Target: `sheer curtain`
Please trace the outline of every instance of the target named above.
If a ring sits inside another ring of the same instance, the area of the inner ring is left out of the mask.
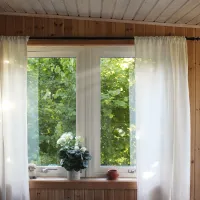
[[[1,36],[0,39],[0,200],[29,200],[28,170],[27,141],[27,124],[26,97],[27,99],[26,90],[26,81],[27,49],[27,37],[5,37]]]
[[[136,57],[136,116],[136,135],[137,143],[136,147],[137,163],[138,200],[190,200],[190,113],[189,102],[188,79],[188,71],[187,48],[186,39],[182,37],[135,37]]]

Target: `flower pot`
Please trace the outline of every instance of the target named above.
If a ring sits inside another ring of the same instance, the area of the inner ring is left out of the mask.
[[[107,179],[110,180],[116,180],[118,177],[119,176],[118,171],[113,169],[114,170],[109,170],[107,173]]]
[[[67,176],[68,180],[80,180],[80,171],[76,172],[78,171],[71,170],[73,171],[67,171]]]

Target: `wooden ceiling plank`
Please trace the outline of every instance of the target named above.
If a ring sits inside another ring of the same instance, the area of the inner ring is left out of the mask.
[[[192,25],[196,25],[200,23],[200,14],[197,16],[187,23],[187,24]]]
[[[102,5],[102,1],[104,0],[90,0],[90,16],[93,17],[99,18],[101,15]]]
[[[27,1],[32,8],[37,14],[45,14],[46,13],[41,4],[38,0],[26,0],[26,3]]]
[[[66,8],[67,10],[69,15],[72,16],[78,16],[78,12],[76,2],[76,0],[71,1],[73,0],[64,0],[65,6],[66,4]]]
[[[0,1],[0,6],[5,10],[3,11],[10,12],[14,12],[14,9],[9,6],[5,1]]]
[[[192,10],[187,14],[184,16],[178,21],[176,22],[180,24],[185,24],[192,20],[193,19],[200,14],[200,4]]]
[[[156,20],[159,16],[167,7],[173,0],[159,0],[157,3],[150,12],[146,18],[145,21],[152,22]]]
[[[145,0],[140,8],[137,13],[135,17],[134,16],[134,20],[140,21],[144,21],[145,19],[151,11],[154,6],[156,5],[157,1],[158,0]]]
[[[5,12],[5,11],[0,5],[0,10],[1,12]]]
[[[107,19],[105,18],[110,19],[111,19],[115,5],[117,0],[104,0],[102,6],[102,10],[101,17]]]
[[[18,5],[20,5],[20,6],[25,12],[30,13],[36,13],[31,4],[30,5],[30,1],[26,0],[12,0],[16,2],[15,3]]]
[[[123,19],[130,20],[132,20],[135,16],[138,10],[141,6],[144,0],[131,0],[125,13]]]
[[[77,2],[77,4],[79,16],[84,17],[89,17],[89,0],[76,0]]]
[[[176,12],[166,21],[169,23],[175,23],[187,14],[192,11],[195,7],[199,5],[199,0],[192,0],[190,1],[189,1]]]
[[[49,14],[57,14],[55,9],[53,5],[51,0],[40,0],[38,1],[42,4],[41,5],[48,15]]]
[[[130,2],[130,0],[126,0],[120,1],[122,0],[117,0],[114,10],[112,17],[112,18],[117,19],[122,19]]]
[[[171,1],[173,2],[169,4],[169,5],[161,14],[155,21],[158,22],[163,23],[167,21],[174,13],[184,5],[187,1],[188,0],[173,0],[175,1]]]
[[[68,15],[68,14],[65,4],[63,0],[51,0],[54,7],[56,11],[59,15]]]
[[[10,7],[16,12],[25,13],[25,11],[19,2],[20,1],[14,0],[6,0],[6,2],[9,6]]]

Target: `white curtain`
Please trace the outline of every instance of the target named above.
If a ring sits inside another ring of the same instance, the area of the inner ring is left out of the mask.
[[[135,37],[136,59],[136,118],[136,135],[137,143],[136,147],[137,163],[138,200],[190,200],[190,113],[189,102],[188,79],[188,60],[186,39],[183,37]]]
[[[0,39],[0,200],[29,200],[29,186],[28,171],[27,138],[27,118],[26,101],[27,97],[26,92],[26,79],[27,73],[26,69],[27,63],[27,37],[5,37],[1,36]]]

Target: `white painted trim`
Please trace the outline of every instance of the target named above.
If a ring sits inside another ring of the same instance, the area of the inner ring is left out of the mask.
[[[51,18],[66,19],[84,20],[95,21],[112,22],[121,23],[138,24],[150,25],[165,26],[177,27],[194,28],[200,28],[200,25],[181,24],[179,24],[164,23],[154,22],[139,21],[129,20],[124,20],[108,19],[98,18],[82,17],[64,16],[60,15],[56,15],[40,14],[34,14],[22,13],[4,12],[0,12],[0,15],[16,16],[33,17]]]
[[[84,47],[65,47],[45,46],[41,46],[33,47],[35,46],[32,46],[28,47],[27,52],[28,58],[41,57],[59,57],[63,58],[68,57],[76,57],[77,59],[76,72],[76,91],[77,89],[76,96],[76,134],[85,138],[85,93],[82,91],[85,91],[85,79],[86,79],[84,74],[85,72],[85,64],[84,66],[85,60]],[[36,171],[36,175],[40,177],[47,177],[52,176],[61,177],[65,177],[67,176],[67,172],[63,167],[59,166],[37,166]],[[85,177],[85,170],[82,170],[81,177]],[[47,168],[49,169],[46,173],[42,172],[43,168]]]
[[[101,131],[101,89],[100,58],[103,57],[131,57],[129,58],[135,57],[135,51],[134,47],[126,46],[109,47],[103,46],[105,47],[95,47],[89,48],[88,60],[92,61],[86,65],[87,67],[86,71],[89,74],[87,79],[88,85],[86,94],[88,93],[86,102],[90,108],[86,110],[88,110],[88,120],[86,121],[86,125],[88,129],[86,132],[86,137],[89,138],[86,145],[91,153],[93,157],[89,164],[89,168],[86,172],[86,176],[93,177],[105,177],[108,170],[111,169],[117,169],[120,174],[120,177],[134,177],[137,175],[134,173],[128,173],[128,170],[134,168],[130,166],[125,167],[115,166],[101,166],[100,155],[101,149],[100,145]]]

